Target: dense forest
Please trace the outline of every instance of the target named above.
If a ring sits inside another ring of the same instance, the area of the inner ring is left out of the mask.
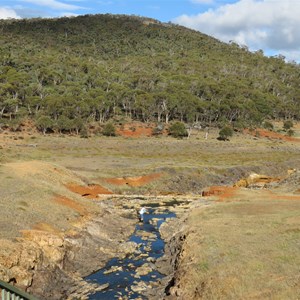
[[[145,122],[167,123],[174,120],[179,120],[187,123],[224,124],[231,124],[235,126],[256,126],[267,120],[278,119],[300,120],[300,69],[297,63],[286,63],[283,56],[265,57],[262,50],[252,53],[246,47],[232,43],[226,44],[204,34],[170,23],[162,23],[152,19],[121,15],[87,15],[72,18],[46,19],[0,20],[0,123],[14,126],[26,118],[33,119],[40,128],[79,132],[88,124],[92,122],[102,123],[122,117],[126,117]]]

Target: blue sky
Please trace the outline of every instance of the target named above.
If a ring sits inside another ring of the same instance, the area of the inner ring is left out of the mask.
[[[164,22],[170,21],[202,32],[215,37],[225,42],[233,41],[241,45],[245,45],[252,51],[263,50],[266,55],[283,55],[289,60],[300,62],[300,11],[300,0],[176,0],[0,0],[0,19],[13,18],[50,17],[73,16],[87,14],[99,14],[106,13],[135,15],[151,17]]]

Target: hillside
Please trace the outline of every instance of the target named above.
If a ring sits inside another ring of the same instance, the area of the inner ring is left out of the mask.
[[[20,20],[0,21],[0,114],[2,128],[8,126],[16,130],[24,118],[31,118],[35,120],[38,128],[45,132],[51,130],[62,132],[84,132],[93,121],[103,123],[112,118],[119,122],[125,117],[145,122],[168,122],[174,120],[218,124],[231,123],[237,127],[255,125],[269,119],[300,119],[299,76],[299,65],[294,63],[286,64],[282,56],[266,58],[261,50],[253,54],[245,47],[241,47],[234,43],[226,44],[200,33],[177,25],[161,23],[151,19],[125,16],[101,15],[87,15],[74,18]]]

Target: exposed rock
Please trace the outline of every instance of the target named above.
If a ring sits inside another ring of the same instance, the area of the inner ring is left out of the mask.
[[[152,272],[152,267],[147,263],[144,264],[136,269],[136,274],[140,276],[146,275],[151,272]]]
[[[138,248],[138,244],[134,242],[126,242],[122,243],[119,247],[119,253],[120,251],[123,255],[127,256],[126,255],[134,253]]]
[[[115,214],[113,219],[107,214],[84,225],[64,234],[46,232],[46,231],[33,230],[23,231],[23,237],[19,238],[17,242],[1,240],[0,259],[0,279],[6,282],[14,282],[18,288],[23,289],[41,299],[47,300],[68,299],[68,297],[74,297],[69,299],[86,299],[86,295],[96,288],[100,287],[90,286],[82,283],[82,277],[87,275],[101,268],[111,258],[119,251],[119,240],[126,238],[132,233],[133,229],[134,220],[126,219]],[[135,250],[138,244],[134,243],[120,247],[120,253],[125,251],[127,253]],[[109,234],[113,235],[113,240],[109,238]],[[110,218],[109,222],[106,222],[106,218]]]
[[[249,188],[250,187],[254,188],[254,187],[258,188],[262,188],[266,186],[264,185],[274,182],[278,182],[282,179],[278,177],[273,177],[259,174],[253,173],[246,178],[240,180],[233,186],[240,187],[245,187]]]
[[[141,293],[143,291],[149,288],[149,287],[145,282],[141,281],[142,282],[138,282],[137,284],[131,286],[131,290],[135,292]]]
[[[103,274],[108,274],[119,271],[122,271],[123,268],[120,266],[121,267],[116,266],[112,266],[109,270],[104,271]]]

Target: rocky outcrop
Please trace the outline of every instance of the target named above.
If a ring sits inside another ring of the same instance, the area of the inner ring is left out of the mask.
[[[271,183],[278,182],[282,179],[278,177],[273,177],[259,174],[253,173],[246,178],[244,178],[238,181],[234,186],[238,187],[255,188],[262,188]]]
[[[87,275],[103,267],[106,261],[117,254],[121,256],[123,252],[128,252],[128,245],[123,246],[124,242],[133,230],[134,220],[126,218],[108,211],[105,214],[96,218],[79,228],[74,228],[71,232],[63,233],[55,233],[36,230],[23,231],[23,237],[15,241],[1,240],[0,261],[0,277],[3,281],[11,283],[42,299],[84,299],[85,296],[92,291],[103,288],[83,281],[82,277]]]

